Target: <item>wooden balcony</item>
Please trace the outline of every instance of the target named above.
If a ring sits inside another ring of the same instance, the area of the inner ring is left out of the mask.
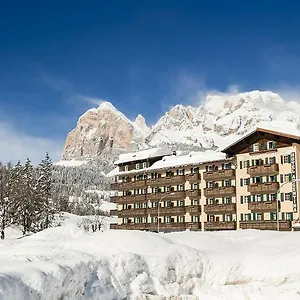
[[[188,195],[190,199],[199,199],[201,196],[201,191],[200,189],[198,190],[189,190],[187,193],[187,197]]]
[[[110,198],[110,202],[115,203],[117,203],[120,197],[118,196],[111,196]]]
[[[186,229],[193,230],[201,230],[201,223],[197,222],[188,222],[190,223],[186,223]]]
[[[140,208],[142,209],[124,209],[120,211],[119,212],[118,216],[121,217],[146,217],[147,215],[147,210],[144,208]]]
[[[111,184],[111,190],[125,190],[136,189],[140,188],[147,187],[147,180],[141,180],[139,181],[130,181],[121,183],[115,183]]]
[[[241,229],[249,229],[268,230],[277,230],[277,222],[275,221],[241,221],[240,224]],[[280,219],[279,223],[279,227],[280,231],[291,231],[292,227],[291,226],[291,221],[281,221]]]
[[[204,229],[205,231],[222,230],[235,230],[236,228],[236,222],[232,221],[223,221],[225,222],[220,221],[218,222],[205,222],[204,225]]]
[[[110,224],[110,229],[114,229],[129,230],[149,230],[150,228],[150,224],[148,223],[124,223],[122,224]]]
[[[159,215],[162,216],[172,216],[185,215],[186,211],[186,207],[184,206],[174,206],[170,207],[160,207],[159,210]],[[151,215],[152,216],[157,216],[158,214],[158,208],[149,208],[148,210],[147,208],[147,213]]]
[[[223,197],[230,196],[234,196],[235,194],[235,186],[227,186],[225,187],[221,187],[205,188],[204,191],[204,195],[206,198]]]
[[[279,187],[279,183],[277,182],[271,182],[267,183],[256,183],[248,185],[247,190],[252,194],[260,194],[273,193],[277,193],[277,191]]]
[[[274,201],[268,201],[252,202],[248,203],[248,209],[252,211],[253,212],[275,212],[277,209],[277,202],[276,200]],[[278,202],[278,207],[280,211],[280,202]]]
[[[154,179],[149,179],[147,182],[149,186],[168,186],[180,184],[184,184],[186,180],[185,177],[185,175],[174,175],[176,176],[165,177],[161,177]]]
[[[140,194],[138,195],[134,195],[122,196],[118,197],[118,204],[131,204],[140,202],[144,202],[148,200],[148,195],[150,194]]]
[[[250,176],[258,176],[278,174],[279,172],[279,167],[277,163],[273,163],[275,164],[267,164],[256,166],[254,166],[248,167],[247,172]]]
[[[195,174],[190,174],[186,175],[186,180],[190,182],[191,183],[196,183],[200,181],[201,181],[201,174],[199,173],[193,173]]]
[[[186,196],[186,195],[185,191],[173,191],[175,192],[165,193],[164,192],[158,193],[153,193],[147,194],[147,199],[150,200],[158,200],[158,201],[163,197],[164,201],[169,200],[184,200]]]
[[[208,171],[203,173],[203,179],[207,181],[211,181],[229,179],[235,177],[235,170],[233,169],[226,169],[222,170]]]
[[[234,203],[231,203],[227,204],[212,204],[204,205],[204,212],[209,215],[220,214],[232,214],[236,213],[236,204]]]
[[[187,226],[187,223],[182,222],[182,223],[177,222],[173,222],[171,223],[160,223],[159,226],[160,231],[178,231],[185,230]],[[153,231],[157,231],[157,223],[151,223],[150,226],[150,230]]]
[[[191,215],[200,215],[201,213],[201,205],[193,205],[189,206],[186,206],[186,212],[187,212]]]
[[[118,210],[116,209],[114,210],[110,210],[110,216],[118,216]]]

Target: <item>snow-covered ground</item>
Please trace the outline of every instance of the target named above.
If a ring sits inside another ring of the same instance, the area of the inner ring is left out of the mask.
[[[27,299],[99,299],[103,300],[132,299],[187,299],[239,299],[300,299],[300,232],[281,233],[262,231],[206,232],[188,232],[161,234],[147,232],[108,230],[102,232],[88,233],[77,226],[81,218],[68,215],[61,227],[48,229],[40,233],[18,239],[16,229],[10,229],[12,237],[0,243],[0,299],[18,300]],[[112,219],[106,219],[107,224]]]

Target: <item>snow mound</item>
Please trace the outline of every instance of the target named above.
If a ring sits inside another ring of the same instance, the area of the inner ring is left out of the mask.
[[[298,299],[300,292],[300,256],[299,251],[300,241],[298,232],[279,233],[275,232],[262,232],[253,230],[228,232],[186,232],[166,234],[157,234],[148,232],[111,230],[92,234],[83,234],[71,225],[66,225],[58,229],[54,228],[30,237],[26,237],[11,244],[0,247],[0,299],[20,300],[25,299],[73,299],[100,299],[106,300],[129,299],[237,299]]]

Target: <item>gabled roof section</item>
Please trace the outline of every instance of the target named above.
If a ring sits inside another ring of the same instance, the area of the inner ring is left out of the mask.
[[[173,151],[167,148],[151,148],[153,149],[149,149],[136,152],[129,153],[125,153],[120,155],[119,158],[114,164],[118,165],[120,164],[137,161],[145,160],[153,158],[161,157],[171,155],[173,154]]]
[[[276,122],[276,124],[271,123],[267,124],[264,123],[260,124],[254,129],[244,135],[233,143],[220,151],[230,156],[237,154],[241,149],[247,147],[252,140],[261,138],[263,134],[266,134],[274,136],[286,138],[292,142],[300,142],[300,130],[296,128],[298,124],[290,122]],[[282,127],[277,126],[281,123]]]

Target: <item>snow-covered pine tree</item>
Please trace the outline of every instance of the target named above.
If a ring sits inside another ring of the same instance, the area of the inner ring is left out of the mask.
[[[52,179],[53,165],[51,159],[47,151],[45,158],[39,165],[39,177],[37,183],[37,192],[39,200],[40,205],[42,205],[41,209],[42,211],[41,218],[42,224],[42,228],[48,228],[50,225],[56,211],[55,203],[52,197]]]
[[[5,228],[9,225],[11,220],[10,211],[9,187],[9,179],[11,170],[11,166],[10,164],[4,165],[0,162],[0,225],[1,239],[5,239]]]

